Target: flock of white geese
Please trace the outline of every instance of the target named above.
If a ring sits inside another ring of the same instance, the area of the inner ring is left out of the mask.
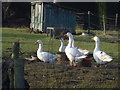
[[[78,49],[78,48],[74,46],[74,39],[73,35],[69,32],[66,34],[64,34],[64,36],[68,36],[69,40],[68,45],[66,46],[64,46],[64,41],[63,39],[59,40],[61,41],[61,45],[59,49],[59,52],[65,52],[66,55],[70,62],[70,65],[73,66],[75,65],[73,64],[80,62],[85,58],[87,57],[87,56],[90,52],[87,50]],[[112,57],[107,54],[99,49],[100,47],[100,39],[96,36],[91,39],[95,41],[95,47],[93,52],[93,56],[94,60],[98,63],[96,64],[104,64],[108,62],[112,61]],[[48,52],[43,51],[42,46],[43,48],[43,44],[41,40],[38,40],[35,42],[39,44],[39,47],[37,51],[37,56],[40,60],[44,62],[48,62],[52,64],[54,63],[54,61],[59,57],[56,55],[54,55]]]

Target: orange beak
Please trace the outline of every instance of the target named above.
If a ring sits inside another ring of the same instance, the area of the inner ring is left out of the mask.
[[[67,36],[67,34],[64,34],[64,36]]]
[[[93,40],[94,40],[94,38],[90,38]]]
[[[35,43],[38,43],[36,40]]]

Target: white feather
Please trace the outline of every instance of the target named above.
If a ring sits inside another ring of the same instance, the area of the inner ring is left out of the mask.
[[[85,49],[81,49],[76,47],[75,48],[79,49],[78,50],[78,51],[86,55],[87,55],[91,52]],[[73,36],[71,37],[72,43],[72,47],[74,47],[74,41]]]
[[[91,52],[85,49],[81,49],[79,48],[78,50],[86,55],[90,53]]]
[[[83,60],[83,57],[85,58],[86,56],[81,52],[77,48],[73,47],[73,43],[72,42],[73,37],[71,33],[67,33],[68,38],[69,37],[69,42],[65,50],[65,52],[68,58],[69,58],[70,62],[73,62],[74,61],[74,62],[81,62]],[[84,56],[82,57],[82,56]]]
[[[57,56],[52,54],[48,52],[44,52],[42,49],[42,41],[40,40],[36,41],[39,43],[39,47],[37,51],[37,56],[41,61],[46,62],[50,62],[52,65],[54,62],[57,58]]]
[[[93,56],[95,60],[98,64],[104,64],[113,60],[112,57],[107,54],[99,49],[100,43],[100,39],[96,36],[92,39],[95,40],[96,45],[95,46],[94,53],[93,51]]]
[[[61,44],[59,48],[59,52],[65,52],[66,45],[65,47],[64,45],[64,41],[62,37],[60,41],[61,41]]]

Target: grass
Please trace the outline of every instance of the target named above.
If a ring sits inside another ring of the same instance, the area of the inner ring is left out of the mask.
[[[29,33],[27,28],[25,29],[24,27],[23,29],[19,28],[18,29],[12,28],[3,28],[2,31],[2,40],[3,52],[3,56],[5,55],[7,56],[6,50],[7,48],[11,48],[12,47],[12,43],[16,41],[20,41],[21,45],[21,51],[27,53],[31,53],[36,52],[36,51],[38,47],[38,45],[35,45],[34,42],[39,39],[41,39],[43,42],[44,46],[44,50],[47,51],[51,51],[49,52],[54,53],[58,52],[58,49],[60,45],[60,41],[55,39],[52,39],[52,40],[45,35],[47,34],[37,34]],[[101,50],[102,50],[116,58],[117,58],[118,54],[118,43],[110,43],[109,37],[102,36],[100,35],[102,34],[98,35],[101,39]],[[90,39],[94,36],[83,36],[77,35],[79,36],[74,36],[75,42],[75,46],[77,47],[81,47],[79,48],[90,50],[88,51],[93,52],[94,48],[94,44],[96,43]],[[112,34],[116,34],[114,36],[116,36],[118,32],[116,31],[111,31]],[[67,45],[67,40],[65,40],[65,44]],[[97,33],[99,33],[102,31],[98,31]],[[79,31],[79,32],[83,32],[84,31]],[[95,33],[97,32],[95,30],[94,33]],[[114,41],[114,37],[111,40],[113,39]],[[76,32],[78,33],[78,31]],[[116,40],[116,37],[115,38]]]
[[[59,64],[51,65],[48,63],[36,62],[32,62],[25,64],[25,77],[27,81],[28,81],[31,88],[77,88],[117,88],[118,86],[117,82],[118,80],[118,61],[119,63],[118,54],[118,49],[119,43],[115,43],[118,41],[118,35],[119,35],[118,31],[107,31],[107,35],[106,36],[102,34],[103,32],[99,30],[100,31],[95,30],[91,30],[91,33],[95,34],[100,37],[101,41],[101,44],[100,49],[104,51],[113,57],[113,62],[109,63],[107,68],[101,67],[102,68],[84,67],[71,67],[67,65],[63,64],[57,65]],[[39,39],[43,41],[44,46],[44,50],[54,54],[59,51],[58,50],[60,45],[60,41],[57,39],[51,39],[44,34],[37,34],[29,33],[29,29],[27,28],[2,28],[2,51],[3,61],[5,57],[6,58],[9,58],[11,51],[7,49],[12,47],[12,43],[16,41],[20,41],[20,44],[21,52],[24,54],[20,55],[20,58],[24,58],[29,57],[32,55],[36,55],[36,53],[38,46],[34,42]],[[94,49],[94,45],[96,43],[90,39],[94,36],[92,35],[88,36],[74,35],[75,42],[75,46],[80,48],[89,50],[92,53]],[[77,33],[85,32],[83,30],[76,30]],[[65,40],[65,44],[67,45],[67,40]],[[97,63],[93,62],[93,65]]]

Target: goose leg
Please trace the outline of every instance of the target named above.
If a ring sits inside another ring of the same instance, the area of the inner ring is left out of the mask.
[[[70,66],[72,66],[72,62],[71,61],[69,62]]]
[[[74,62],[73,61],[73,66],[77,66],[78,65]]]
[[[103,66],[106,68],[107,66],[108,65]]]
[[[99,67],[101,68],[102,66],[100,63]]]

